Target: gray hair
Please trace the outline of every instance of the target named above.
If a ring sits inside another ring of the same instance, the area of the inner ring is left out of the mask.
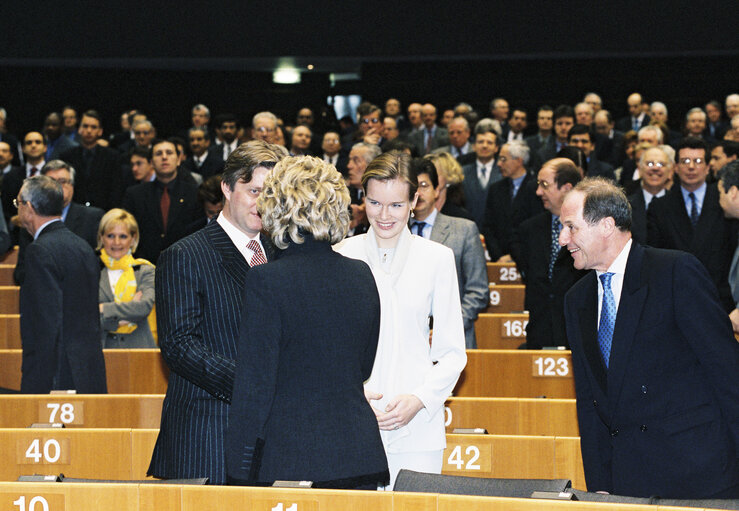
[[[513,140],[505,144],[508,148],[509,153],[512,158],[520,159],[525,167],[529,163],[530,151],[529,145],[524,142],[519,140]]]
[[[599,177],[584,178],[574,189],[584,194],[583,217],[588,224],[592,225],[604,218],[610,217],[614,218],[615,226],[622,232],[630,231],[632,219],[632,213],[630,204],[623,190],[607,178]]]
[[[267,111],[263,111],[258,113],[253,116],[252,123],[252,127],[256,127],[256,121],[261,118],[266,118],[273,122],[275,127],[277,126],[278,120],[276,116],[271,112]]]
[[[76,172],[74,168],[69,164],[64,161],[59,159],[54,159],[56,160],[51,160],[45,163],[40,172],[42,175],[46,175],[47,173],[51,171],[63,169],[67,170],[70,174],[71,178],[71,183],[74,187]]]
[[[374,144],[370,144],[365,142],[360,142],[353,145],[351,149],[365,149],[362,154],[367,164],[368,164],[382,153],[381,149],[378,145]]]
[[[656,145],[658,146],[651,147],[643,151],[639,159],[638,165],[642,165],[645,161],[646,153],[650,150],[656,149],[661,151],[667,159],[667,166],[671,166],[674,161],[674,149],[671,154],[665,149],[670,146],[662,145]]]
[[[208,107],[203,104],[197,104],[191,108],[191,114],[195,113],[196,110],[205,110],[207,117],[210,118],[210,111]]]
[[[655,107],[660,107],[664,109],[666,115],[668,114],[668,110],[664,102],[656,101],[651,103],[650,108],[651,109]]]
[[[688,120],[690,115],[694,113],[698,113],[702,114],[704,121],[708,118],[705,112],[702,108],[698,107],[694,107],[689,110],[686,115],[685,118],[686,122]]]
[[[656,133],[658,144],[663,144],[663,133],[661,129],[657,126],[653,125],[648,125],[643,127],[639,130],[638,134],[652,132]]]
[[[63,209],[63,192],[61,184],[47,176],[41,175],[37,175],[25,179],[19,193],[20,199],[31,204],[36,213],[41,216],[61,216]]]
[[[203,133],[204,138],[208,138],[209,133],[208,129],[206,125],[204,125],[198,127],[194,126],[188,129],[188,136],[194,132],[198,131]]]

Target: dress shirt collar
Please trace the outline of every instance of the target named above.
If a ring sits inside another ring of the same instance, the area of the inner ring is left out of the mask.
[[[7,166],[2,169],[2,173],[3,175],[8,173],[11,169],[12,168],[12,164],[9,163]]]
[[[258,233],[253,239],[239,229],[221,213],[218,216],[216,220],[226,233],[239,251],[248,263],[254,254],[252,250],[248,249],[247,245],[251,240],[255,240],[259,243],[266,258],[266,253],[262,244]]]
[[[428,236],[424,235],[423,237],[430,238],[430,234],[433,228],[434,223],[438,213],[438,211],[434,208],[430,214],[423,220],[413,219],[412,225],[413,224],[421,222],[424,222],[426,225],[423,232],[424,234],[428,233]]]
[[[63,208],[61,216],[62,221],[66,221],[66,218],[68,214],[69,210],[71,206],[71,202],[70,204],[68,204]]]
[[[656,194],[652,194],[643,188],[642,187],[642,191],[645,202],[645,208],[648,207],[651,202],[652,198],[659,198],[664,196],[666,192],[665,188],[661,190]]]
[[[36,175],[40,174],[40,172],[45,163],[44,159],[41,162],[35,165],[32,164],[27,162],[26,165],[26,177],[30,177],[31,175],[31,170],[32,168],[36,168]]]
[[[517,194],[519,190],[522,183],[526,176],[526,172],[524,174],[517,178],[511,180],[513,188],[513,196],[514,198]]]

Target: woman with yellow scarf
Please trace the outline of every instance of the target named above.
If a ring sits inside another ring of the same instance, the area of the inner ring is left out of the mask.
[[[132,252],[136,250],[139,238],[138,224],[132,214],[122,209],[110,209],[102,218],[98,230],[98,248],[102,265],[99,289],[100,312],[103,348],[157,348],[148,321],[155,300],[155,267],[146,259],[133,259]]]

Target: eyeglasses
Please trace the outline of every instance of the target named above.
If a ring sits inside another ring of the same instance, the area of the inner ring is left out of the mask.
[[[71,179],[63,178],[55,178],[54,180],[58,183],[63,186],[64,185],[72,184],[73,183]]]
[[[683,158],[679,160],[679,163],[688,166],[692,163],[693,163],[697,166],[706,163],[706,160],[703,158]]]
[[[19,205],[23,205],[28,204],[29,201],[27,201],[20,199],[14,198],[12,202],[14,207],[17,209],[19,208]]]
[[[431,187],[432,186],[431,183],[430,183],[426,181],[419,181],[418,183],[418,187],[422,189],[426,189]]]
[[[662,168],[667,166],[667,164],[662,162],[649,161],[645,161],[645,165],[650,168]]]
[[[273,128],[260,127],[255,130],[261,133],[270,133],[276,131],[276,130],[277,129]]]
[[[377,118],[364,118],[366,119],[362,119],[362,122],[366,124],[376,124],[380,122],[381,121]]]
[[[537,184],[538,186],[545,190],[554,185],[554,183],[550,183],[545,181],[539,180],[538,179]]]

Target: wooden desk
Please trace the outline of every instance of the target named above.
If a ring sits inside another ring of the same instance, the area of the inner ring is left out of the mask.
[[[494,284],[523,284],[521,276],[518,272],[515,263],[501,263],[487,262],[487,274],[489,283]]]
[[[570,351],[550,350],[467,350],[467,364],[453,392],[453,397],[507,397],[534,398],[544,396],[550,398],[573,399],[575,395],[572,371],[571,355]]]
[[[0,263],[0,286],[12,286],[16,285],[13,277],[13,273],[15,268],[15,264]]]
[[[15,246],[4,254],[0,254],[0,263],[5,264],[16,266],[18,254],[19,247]]]
[[[507,285],[489,284],[488,307],[486,312],[491,313],[505,313],[522,312],[524,308],[525,285]]]
[[[164,362],[158,349],[134,349],[130,350],[104,350],[108,391],[111,394],[162,394],[166,393],[168,375],[169,371]],[[0,350],[0,387],[18,390],[20,389],[22,350]]]
[[[21,349],[20,323],[20,314],[0,314],[0,349]]]
[[[516,349],[522,344],[526,343],[526,326],[528,322],[529,313],[505,314],[480,313],[475,323],[475,330],[478,349]]]
[[[120,394],[94,395],[11,395],[0,395],[0,428],[25,428],[34,423],[62,423],[67,428],[146,428],[155,429],[160,427],[161,413],[164,396],[139,394],[133,395]]]
[[[445,424],[447,433],[451,433],[456,428],[485,428],[489,434],[504,435],[537,435],[560,436],[579,436],[575,399],[488,398],[476,398],[452,397],[445,404]]]
[[[11,285],[9,286],[0,286],[0,313],[5,314],[19,314],[19,294],[20,286]]]

